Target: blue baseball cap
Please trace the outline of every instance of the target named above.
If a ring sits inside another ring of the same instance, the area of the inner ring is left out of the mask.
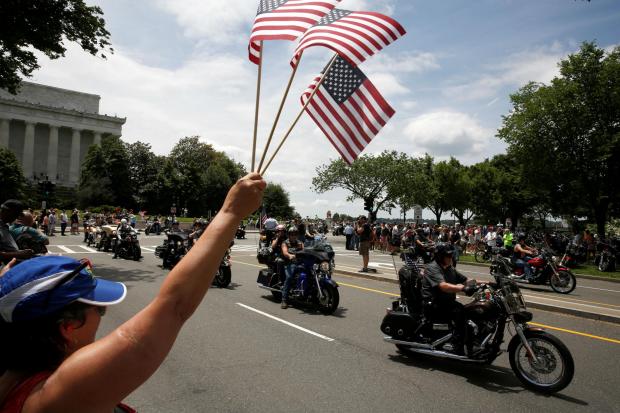
[[[55,312],[76,301],[95,306],[107,306],[120,303],[125,298],[127,290],[125,284],[94,277],[90,263],[86,260],[79,261],[68,257],[58,256],[42,256],[25,261],[11,268],[4,276],[0,277],[0,316],[6,322],[16,322],[32,320]]]

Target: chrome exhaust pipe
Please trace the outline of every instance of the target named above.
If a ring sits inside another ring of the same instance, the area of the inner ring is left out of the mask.
[[[258,287],[264,289],[265,289],[270,291],[281,292],[281,289],[277,289],[265,286],[261,284],[257,284]]]
[[[431,345],[427,344],[417,343],[409,341],[404,341],[395,339],[389,336],[385,336],[384,339],[387,342],[394,344],[402,345],[407,346],[413,348],[428,349],[432,349]]]
[[[486,362],[486,360],[477,360],[471,359],[467,356],[463,356],[450,353],[444,351],[423,349],[411,348],[411,351],[414,352],[443,358],[452,359],[468,362],[481,364]]]

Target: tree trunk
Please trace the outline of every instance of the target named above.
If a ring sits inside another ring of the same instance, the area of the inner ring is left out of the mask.
[[[403,224],[405,227],[406,223],[406,211],[403,211]]]
[[[595,217],[597,228],[597,233],[599,237],[599,240],[605,239],[606,234],[605,233],[605,226],[607,218],[607,214],[609,203],[608,199],[603,199],[598,201],[594,208]]]
[[[436,217],[436,221],[437,225],[441,225],[441,217],[442,211],[436,211],[438,212],[434,212],[434,213]]]

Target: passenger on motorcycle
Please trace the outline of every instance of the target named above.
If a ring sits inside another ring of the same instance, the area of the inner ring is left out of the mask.
[[[288,296],[295,273],[295,269],[296,265],[295,260],[295,256],[296,252],[303,250],[303,243],[298,238],[298,229],[294,226],[288,229],[288,235],[289,239],[285,241],[281,244],[282,252],[282,256],[285,261],[285,273],[286,277],[282,291],[282,297],[281,308],[284,309],[288,308]]]
[[[118,258],[118,252],[120,249],[121,245],[124,241],[127,236],[131,231],[132,229],[125,218],[122,218],[116,230],[116,235],[117,239],[116,241],[116,245],[114,249],[114,254],[113,258]]]
[[[465,320],[463,312],[463,305],[456,301],[456,293],[461,292],[471,296],[475,290],[476,280],[470,281],[453,267],[454,245],[441,243],[436,245],[434,261],[427,266],[422,281],[422,295],[425,312],[433,320],[451,320],[454,324],[453,341],[455,354],[463,354]]]
[[[276,232],[274,238],[271,243],[271,253],[274,258],[275,268],[277,274],[281,274],[284,270],[284,265],[285,261],[282,256],[282,244],[286,241],[287,237],[287,233],[285,225],[279,224],[276,228]]]
[[[526,245],[526,235],[522,233],[518,237],[518,242],[514,248],[514,256],[513,254],[514,262],[516,267],[523,268],[526,280],[531,280],[532,276],[532,269],[528,261],[533,258],[531,257],[536,255],[536,250]]]

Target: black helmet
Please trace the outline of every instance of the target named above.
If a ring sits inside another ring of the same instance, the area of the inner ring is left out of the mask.
[[[517,237],[518,242],[519,241],[524,240],[527,238],[525,233],[519,233]]]
[[[290,228],[289,226],[288,233],[291,234],[298,234],[298,228],[295,226],[291,226]]]
[[[455,250],[454,246],[452,244],[448,243],[438,243],[435,248],[435,258],[438,258],[436,259],[442,258],[446,256],[452,256]]]

